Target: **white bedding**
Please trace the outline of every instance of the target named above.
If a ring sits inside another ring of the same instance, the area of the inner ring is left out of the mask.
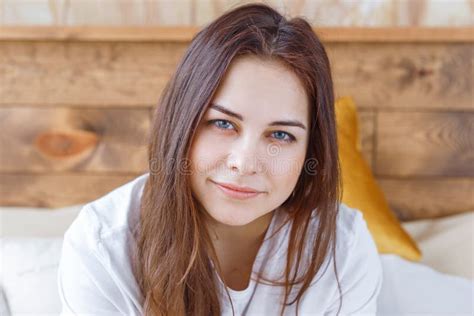
[[[378,315],[474,315],[473,302],[474,298],[473,263],[473,233],[474,211],[444,218],[403,223],[404,228],[415,238],[423,253],[423,260],[419,263],[408,261],[395,255],[387,254],[380,255],[384,271],[384,283],[378,299]],[[8,302],[2,304],[2,295],[0,291],[0,311],[8,305],[11,315],[29,314],[40,315],[57,315],[61,309],[56,286],[56,272],[62,241],[62,235],[79,211],[80,205],[59,210],[46,210],[0,207],[0,246],[2,258],[0,262],[0,284],[3,288],[3,295]]]
[[[441,273],[423,264],[419,264],[404,260],[397,256],[385,254],[381,256],[384,273],[384,278],[382,290],[378,298],[378,315],[395,315],[399,316],[430,315],[474,315],[473,304],[473,297],[474,281],[465,278]]]
[[[402,224],[404,228],[416,241],[422,252],[422,258],[421,263],[432,267],[438,271],[449,274],[453,274],[474,280],[473,266],[474,242],[474,211],[436,219],[431,219],[408,222]]]

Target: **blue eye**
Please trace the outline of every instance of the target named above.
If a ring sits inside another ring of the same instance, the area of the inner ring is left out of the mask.
[[[232,123],[226,120],[220,119],[215,119],[213,120],[209,120],[206,124],[211,125],[221,130],[231,130],[235,129],[235,128]],[[291,143],[295,141],[296,139],[294,136],[286,132],[282,131],[278,131],[271,133],[277,136],[275,138],[276,140],[286,143]]]
[[[295,141],[295,137],[292,135],[288,133],[281,131],[277,131],[272,134],[276,135],[280,135],[275,138],[278,140],[280,140],[287,143],[290,143]],[[281,136],[283,137],[278,137]],[[286,136],[287,138],[284,137]]]
[[[212,120],[208,121],[208,124],[212,124],[218,128],[221,129],[226,130],[230,129],[226,127],[233,126],[229,121],[220,119],[215,119],[217,120]]]

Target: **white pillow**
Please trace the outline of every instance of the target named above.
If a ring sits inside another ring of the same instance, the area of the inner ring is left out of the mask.
[[[7,207],[0,207],[0,237],[6,236],[31,237],[55,237],[62,236],[72,222],[78,214],[83,205],[79,204],[67,207],[54,209],[46,208]]]
[[[0,315],[8,315],[8,306],[12,316],[17,315],[59,315],[61,307],[57,286],[57,272],[64,233],[76,217],[83,205],[74,205],[68,207],[55,209],[41,208],[9,207],[0,207],[0,252],[2,259],[0,263],[0,288],[3,288],[5,303],[0,302]]]
[[[57,272],[62,244],[62,237],[40,238],[18,237],[4,237],[0,239],[0,252],[2,256],[2,260],[0,260],[0,283],[3,288],[7,300],[11,315],[58,315],[61,308],[57,286]]]
[[[474,311],[472,302],[474,290],[474,282],[468,279],[456,276],[441,273],[423,264],[410,261],[393,254],[384,254],[380,256],[383,269],[383,279],[382,288],[377,300],[377,315],[384,315],[410,316],[421,315],[473,315]]]
[[[426,219],[402,223],[403,229],[404,227],[417,243],[422,253],[422,260],[419,262],[431,267],[440,272],[472,279],[474,279],[473,267],[474,248],[473,242],[474,238],[474,211],[432,219]]]

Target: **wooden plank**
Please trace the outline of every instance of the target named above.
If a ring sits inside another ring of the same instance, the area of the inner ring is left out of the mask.
[[[102,43],[24,42],[5,42],[0,45],[0,106],[99,106],[148,107],[156,104],[163,88],[173,74],[187,44],[157,43]],[[464,71],[473,65],[473,44],[418,44],[333,44],[328,46],[328,52],[331,60],[336,96],[351,95],[360,109],[375,109],[472,110],[473,89],[474,83],[469,71]]]
[[[374,144],[375,122],[375,111],[370,111],[358,110],[358,114],[359,132],[360,149],[364,158],[368,164],[371,169],[373,169],[373,156]]]
[[[474,42],[474,33],[472,27],[420,27],[414,26],[412,27],[346,27],[324,28],[316,28],[315,31],[321,35],[321,40],[331,42],[369,42],[373,43],[376,42],[387,43],[391,42],[395,43],[424,42],[441,42],[445,43],[456,42]]]
[[[97,26],[3,26],[0,29],[0,40],[43,41],[99,41],[104,42],[111,41],[113,42],[118,41],[122,42],[126,41],[137,42],[190,42],[200,28],[193,26]]]
[[[474,79],[471,71],[465,71],[472,68],[474,57],[474,44],[405,44],[396,44],[392,43],[376,44],[345,43],[341,44],[328,45],[328,51],[333,73],[336,96],[351,95],[359,108],[370,109],[392,109],[412,111],[417,109],[430,110],[473,110],[473,93]]]
[[[0,118],[2,128],[9,132],[0,134],[0,147],[2,151],[0,158],[0,172],[46,172],[71,170],[78,171],[99,171],[133,173],[141,172],[148,167],[147,145],[150,125],[149,109],[89,109],[57,107],[55,108],[0,108]]]
[[[1,26],[0,31],[0,41],[22,40],[21,41],[98,41],[163,42],[188,42],[203,28],[199,26]],[[473,27],[424,27],[414,26],[412,27],[314,27],[313,29],[324,42],[450,42],[474,42]]]
[[[132,44],[122,43],[98,43],[10,42],[0,44],[0,76],[2,83],[0,87],[0,104],[9,106],[13,105],[40,106],[75,105],[126,106],[143,106],[148,107],[157,103],[162,90],[174,71],[180,57],[185,48],[184,44],[157,43],[153,44],[136,43]]]
[[[379,176],[444,176],[463,177],[474,176],[474,112],[445,112],[433,113],[411,112],[379,112],[377,116],[376,131],[376,144],[375,173]]]
[[[123,174],[119,175],[109,174],[67,173],[60,173],[56,174],[0,174],[0,205],[5,206],[46,207],[53,208],[86,203],[94,200],[102,196],[116,188],[140,175],[141,174]]]
[[[398,218],[404,221],[408,221],[427,218],[434,218],[452,215],[464,212],[474,211],[474,178],[425,178],[403,179],[397,179],[382,177],[378,177],[377,180],[385,194],[391,207],[396,213]]]

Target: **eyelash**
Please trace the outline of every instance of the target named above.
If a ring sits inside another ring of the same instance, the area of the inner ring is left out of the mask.
[[[215,127],[221,130],[227,130],[226,128],[222,128],[218,126],[215,124],[213,123],[220,122],[225,122],[230,124],[231,125],[233,124],[227,120],[219,119],[215,119],[213,120],[208,121],[208,125],[212,124]],[[289,136],[287,137],[290,138],[286,140],[280,139],[276,139],[285,143],[293,143],[296,139],[292,134],[282,131],[277,131],[275,132],[280,132],[285,134]]]

